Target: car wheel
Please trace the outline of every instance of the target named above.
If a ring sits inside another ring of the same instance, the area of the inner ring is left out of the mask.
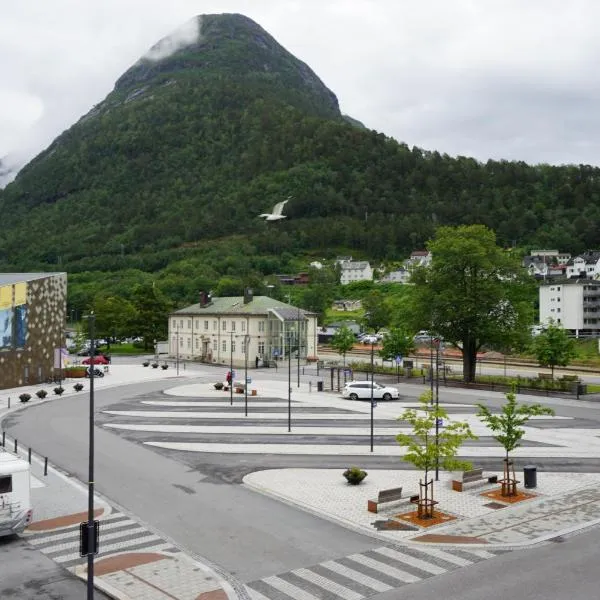
[[[356,393],[352,393],[349,395],[349,399],[354,401],[358,400],[358,395]]]
[[[383,396],[383,400],[385,401],[389,401],[393,398],[392,397],[390,393],[384,393]]]

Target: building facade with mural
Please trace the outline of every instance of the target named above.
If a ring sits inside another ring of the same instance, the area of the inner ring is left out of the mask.
[[[67,291],[67,273],[0,273],[0,389],[3,389],[44,382],[54,374],[56,356],[60,356],[60,349],[64,347]]]

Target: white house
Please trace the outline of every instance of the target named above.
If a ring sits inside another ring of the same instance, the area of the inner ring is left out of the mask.
[[[410,258],[405,261],[405,267],[409,268],[419,266],[430,266],[432,259],[432,255],[430,251],[424,250],[416,250],[411,253]]]
[[[373,280],[373,270],[368,261],[345,261],[340,263],[341,274],[340,277],[340,284],[345,285],[356,281]]]
[[[600,282],[588,279],[572,279],[559,282],[550,282],[541,284],[539,290],[539,300],[540,324],[546,323],[551,320],[562,325],[566,329],[572,331],[577,338],[583,335],[600,335]]]
[[[566,275],[569,278],[581,278],[585,277],[591,279],[600,278],[600,252],[596,251],[589,251],[571,259],[567,262]]]
[[[379,281],[382,283],[398,283],[405,284],[409,282],[410,276],[410,272],[407,268],[401,267],[397,269],[388,273],[382,278]]]
[[[294,306],[266,296],[253,296],[251,290],[247,290],[244,296],[212,298],[202,292],[200,302],[171,313],[169,317],[169,356],[184,359],[242,367],[247,363],[249,369],[264,361],[276,359],[287,355],[291,347],[293,357],[299,348],[301,358],[317,356],[317,315]]]

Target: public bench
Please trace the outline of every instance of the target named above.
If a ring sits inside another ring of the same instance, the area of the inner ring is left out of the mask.
[[[415,502],[418,501],[419,495],[418,493],[410,494],[402,494],[403,488],[401,487],[379,491],[376,499],[368,500],[368,511],[374,513],[378,513],[378,505],[386,503],[407,500],[411,502]]]
[[[465,485],[471,484],[482,483],[487,483],[491,480],[483,478],[483,469],[474,469],[460,472],[457,477],[452,479],[452,489],[458,492],[462,492]]]

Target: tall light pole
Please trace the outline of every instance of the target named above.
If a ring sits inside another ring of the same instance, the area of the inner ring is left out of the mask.
[[[247,333],[244,337],[245,359],[245,382],[244,386],[245,400],[245,416],[248,416],[248,397],[247,393],[248,379],[248,345],[250,336]]]
[[[441,341],[440,338],[436,338],[436,391],[435,395],[436,415],[435,431],[436,439],[436,461],[435,478],[437,482],[439,479],[439,427],[440,423],[437,415],[439,411],[439,357],[440,345]]]
[[[179,323],[176,328],[176,373],[178,377],[179,375],[179,342],[180,344],[179,335]]]
[[[300,350],[301,346],[300,325],[300,309],[298,306],[297,332],[297,336],[298,344],[297,350],[298,354],[297,355],[298,359],[297,364],[297,387],[300,388]]]
[[[87,539],[88,543],[87,552],[87,600],[93,600],[94,590],[94,562],[95,540],[94,505],[94,394],[95,342],[95,316],[92,312],[89,316],[90,350],[91,361],[90,368],[89,423],[89,453],[88,476],[88,507],[87,530]]]
[[[374,344],[375,343],[371,342],[371,393],[370,404],[371,402],[370,411],[370,451],[373,452],[374,444],[374,399],[373,394],[374,380],[373,376],[374,372]]]
[[[287,332],[288,350],[288,432],[291,432],[291,337],[289,328]]]
[[[233,405],[233,386],[234,380],[233,382],[234,377],[233,368],[233,330],[230,333],[230,381],[229,385],[230,391],[230,405]]]

